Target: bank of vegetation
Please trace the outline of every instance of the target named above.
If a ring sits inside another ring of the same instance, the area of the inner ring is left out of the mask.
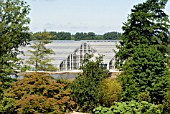
[[[43,33],[49,34],[48,35],[49,40],[120,40],[121,34],[122,33],[116,32],[108,32],[102,35],[95,34],[94,32],[87,32],[89,33],[83,32],[78,32],[74,34],[72,34],[69,32],[58,32],[50,31],[52,32],[48,31],[45,31],[41,32],[31,33],[31,39],[34,40],[39,40],[39,39],[43,40],[45,38],[43,37],[42,36]]]
[[[28,25],[30,21],[27,16],[29,13],[30,9],[26,2],[18,0],[8,0],[4,1],[0,0],[0,113],[5,114],[65,114],[75,111],[92,113],[97,114],[121,114],[119,113],[128,114],[170,114],[170,78],[169,63],[170,51],[168,42],[170,23],[167,14],[164,12],[165,6],[168,0],[147,0],[143,3],[134,6],[127,21],[122,28],[124,32],[121,35],[120,45],[118,47],[119,51],[115,55],[117,69],[123,72],[117,76],[117,79],[113,79],[108,76],[108,71],[102,65],[102,56],[98,57],[93,62],[90,58],[94,55],[87,55],[85,59],[83,60],[81,68],[84,71],[78,75],[75,79],[71,81],[62,79],[55,79],[43,73],[31,73],[23,75],[22,79],[11,78],[10,75],[16,75],[16,70],[22,62],[22,60],[16,57],[20,52],[17,47],[27,45],[32,38],[32,35],[30,34]],[[52,66],[44,67],[47,64],[43,64],[34,58],[30,62],[35,60],[37,70],[50,68]],[[39,43],[34,45],[35,49],[40,46],[41,48],[47,50],[51,55],[54,52],[43,47],[44,42],[39,41]],[[51,38],[48,32],[44,31],[43,33],[35,33],[38,37],[42,37],[42,34]],[[37,51],[32,51],[33,57],[37,55]],[[38,60],[41,60],[41,53],[37,56]],[[48,60],[43,62],[46,63]]]

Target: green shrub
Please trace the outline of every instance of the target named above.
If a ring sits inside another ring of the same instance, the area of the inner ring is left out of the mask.
[[[0,83],[0,101],[3,97],[3,90],[2,85],[3,87],[1,80]]]
[[[90,61],[90,59],[88,58],[84,60],[82,69],[83,71],[83,73],[79,74],[79,76],[73,81],[71,85],[71,89],[73,90],[73,98],[74,100],[78,105],[76,109],[76,110],[84,112],[89,112],[93,110],[96,106],[99,106],[99,92],[100,84],[103,78],[107,76],[108,71],[106,70],[99,66],[101,66],[102,58],[96,58],[96,61]]]
[[[103,79],[100,86],[99,94],[100,104],[101,106],[105,106],[109,107],[116,101],[120,101],[121,97],[122,88],[120,84],[121,83],[118,83],[115,79],[107,78],[105,79]]]
[[[164,108],[164,113],[169,114],[170,112],[170,90],[168,90],[165,95],[164,98],[163,102]]]
[[[20,68],[21,72],[24,72],[31,69],[31,67],[26,65],[25,65]]]
[[[101,107],[101,106],[94,109],[93,112],[95,114],[162,114],[163,112],[163,105],[157,105],[149,103],[145,101],[139,102],[133,101],[129,101],[131,102],[120,102],[114,103],[116,104],[110,107],[111,108]]]
[[[0,101],[0,113],[5,114],[11,114],[9,113],[14,112],[14,110],[15,100],[13,98],[9,98],[5,97]]]
[[[138,95],[138,100],[140,101],[144,101],[151,102],[150,93],[147,91],[143,92],[140,92]]]

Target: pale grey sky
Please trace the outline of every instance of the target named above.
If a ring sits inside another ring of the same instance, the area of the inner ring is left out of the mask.
[[[133,5],[143,2],[147,0],[26,0],[30,6],[31,10],[29,17],[31,18],[30,31],[34,32],[46,30],[49,31],[54,31],[59,32],[61,31],[70,32],[74,34],[76,32],[94,32],[98,34],[102,34],[107,32],[114,31],[122,32],[121,27],[122,27],[122,23],[127,21],[128,14],[132,13],[130,12],[133,7]],[[170,16],[170,0],[167,5],[165,10],[168,15]]]

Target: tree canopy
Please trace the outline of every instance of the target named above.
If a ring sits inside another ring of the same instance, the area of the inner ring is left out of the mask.
[[[14,73],[14,72],[16,68],[19,63],[20,59],[17,58],[17,56],[20,52],[18,49],[18,47],[22,45],[23,46],[27,44],[30,36],[28,32],[29,28],[28,25],[30,22],[30,20],[27,15],[29,14],[30,9],[26,2],[19,0],[1,0],[0,3],[0,82],[4,83],[1,85],[6,85],[10,78],[9,77],[10,74]]]
[[[165,49],[169,35],[169,30],[168,32],[169,26],[169,21],[168,16],[163,10],[165,7],[167,0],[158,0],[160,1],[154,0],[146,0],[148,1],[134,6],[134,9],[131,10],[132,12],[129,16],[128,20],[124,25],[122,28],[124,32],[122,35],[119,49],[120,49],[118,53],[117,54],[117,62],[120,62],[117,64],[121,64],[128,58],[132,55],[134,50],[133,48],[138,45],[142,44],[149,45],[159,45],[159,50],[161,50],[161,52],[166,53],[166,49]]]
[[[115,32],[107,32],[109,33],[105,33],[103,36],[104,39],[107,40],[119,40],[121,35],[121,33]]]
[[[121,37],[120,45],[118,46],[119,50],[116,54],[117,67],[123,69],[123,74],[119,77],[123,85],[123,92],[125,100],[130,100],[135,99],[139,100],[141,99],[146,100],[153,103],[161,103],[164,97],[164,93],[169,87],[167,78],[168,76],[168,72],[166,63],[167,57],[166,58],[169,32],[168,30],[170,26],[169,22],[168,15],[163,11],[168,0],[148,0],[145,2],[137,5],[131,10],[132,12],[129,16],[128,21],[122,27],[124,31]],[[146,95],[148,95],[148,99],[142,98]]]
[[[38,70],[49,71],[54,71],[58,69],[53,65],[50,63],[53,59],[50,57],[48,56],[55,54],[53,50],[48,48],[47,49],[45,45],[49,44],[50,43],[52,42],[49,40],[51,37],[48,32],[44,31],[45,32],[42,32],[38,34],[37,34],[34,36],[38,38],[36,39],[40,39],[35,41],[34,40],[33,45],[29,46],[33,49],[29,50],[30,54],[31,53],[29,60],[26,62],[30,65],[34,66],[36,71]]]
[[[108,32],[102,35],[98,35],[93,32],[77,32],[74,34],[69,33],[71,32],[62,32],[48,31],[48,32],[46,31],[50,37],[48,38],[51,40],[119,40],[121,35],[121,33],[117,32]],[[44,32],[35,32],[37,33],[33,33],[32,36],[32,40],[40,40],[39,37]],[[43,40],[43,38],[40,39]]]
[[[75,103],[75,102],[71,100],[70,96],[72,92],[68,87],[69,82],[61,80],[56,80],[49,76],[45,74],[30,73],[32,74],[28,74],[24,75],[23,79],[21,79],[12,84],[11,87],[6,90],[4,97],[2,101],[0,101],[0,112],[4,112],[4,114],[31,114],[35,114],[35,113],[39,114],[41,113],[46,114],[50,113],[57,114],[62,114],[67,113],[71,110]],[[1,108],[2,105],[5,108]]]
[[[71,85],[71,89],[73,90],[73,97],[74,101],[78,104],[78,109],[81,111],[86,112],[91,110],[95,107],[99,105],[99,92],[100,84],[103,78],[107,76],[108,72],[105,68],[102,67],[102,57],[96,58],[96,61],[93,61],[89,59],[93,56],[92,55],[88,55],[87,58],[84,59],[81,69],[83,70],[83,73],[80,73],[78,77],[73,81]]]

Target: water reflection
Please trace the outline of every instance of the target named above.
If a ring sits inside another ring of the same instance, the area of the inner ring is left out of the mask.
[[[61,74],[50,74],[53,78],[57,79],[62,78],[67,79],[71,79],[77,77],[79,75],[76,73],[65,73]]]
[[[61,79],[59,78],[68,79],[72,79],[78,76],[78,73],[64,73],[60,74],[48,74],[51,76],[55,79]],[[11,78],[22,79],[22,77],[19,73],[16,77],[16,75],[10,75]]]

